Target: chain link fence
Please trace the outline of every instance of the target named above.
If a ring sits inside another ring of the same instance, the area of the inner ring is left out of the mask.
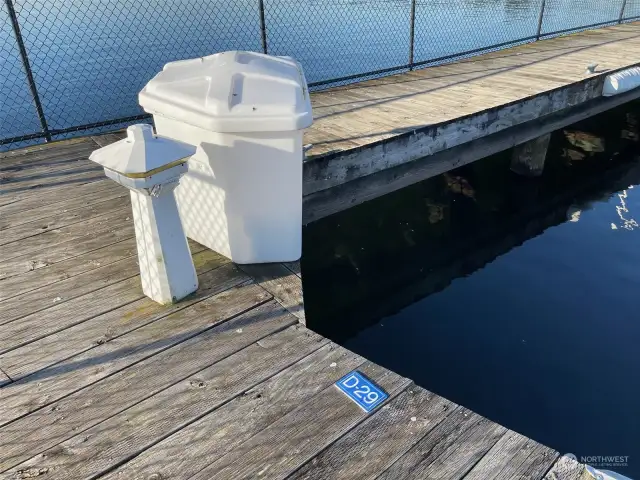
[[[0,151],[51,140],[109,131],[148,118],[137,104],[137,92],[169,61],[202,56],[225,50],[250,50],[292,56],[301,62],[313,90],[435,64],[551,36],[640,18],[640,0],[207,0],[159,0],[153,3],[136,0],[2,0],[0,15]]]

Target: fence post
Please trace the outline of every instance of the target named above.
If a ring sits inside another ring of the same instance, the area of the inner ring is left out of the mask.
[[[17,16],[13,5],[12,0],[5,0],[7,8],[12,25],[13,30],[18,46],[22,62],[27,78],[28,83],[37,112],[43,133],[47,142],[51,141],[51,137],[40,99],[35,82],[20,29]]]
[[[415,30],[415,20],[416,0],[411,0],[410,19],[410,32],[409,55],[409,69],[413,71],[414,57],[414,52]]]
[[[264,4],[264,0],[259,0],[260,27],[261,31],[261,40],[263,53],[266,54],[268,53],[267,39],[266,32],[265,13]]]
[[[539,40],[541,35],[544,16],[545,10],[546,0],[542,0],[541,7],[539,15],[537,32],[536,39],[537,40]]]
[[[624,17],[624,13],[626,8],[627,0],[623,0],[621,9],[618,22],[620,25],[622,22]]]

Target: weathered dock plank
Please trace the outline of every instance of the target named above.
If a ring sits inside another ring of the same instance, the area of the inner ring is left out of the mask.
[[[22,166],[59,166],[63,169],[65,164],[81,158],[86,158],[96,146],[96,142],[88,138],[76,138],[55,142],[55,148],[51,150],[51,144],[45,144],[35,145],[23,148],[0,153],[0,172],[13,170]]]
[[[71,210],[66,208],[57,212],[47,218],[43,218],[17,225],[10,225],[6,228],[1,230],[0,237],[0,246],[29,237],[35,236],[49,230],[54,230],[98,216],[109,210],[119,207],[129,205],[129,193],[121,191],[117,193],[115,192],[108,195],[104,195],[101,201],[97,202],[93,202]]]
[[[101,266],[105,266],[136,254],[136,244],[134,236],[122,241],[98,249],[76,257],[29,271],[2,279],[2,287],[0,291],[0,301],[2,301],[57,282],[62,281],[89,271]]]
[[[11,380],[9,376],[3,371],[0,368],[0,387],[10,382]]]
[[[587,480],[585,467],[553,450],[432,393],[305,329],[300,263],[235,266],[220,256],[192,243],[200,287],[196,293],[175,305],[161,306],[144,297],[140,289],[127,193],[114,183],[75,170],[87,166],[90,150],[123,137],[121,133],[38,146],[0,155],[7,190],[0,200],[0,324],[0,478],[219,479],[256,478],[397,479],[401,478]],[[605,72],[584,76],[583,64],[597,54],[603,68],[616,69],[632,62],[619,53],[640,51],[640,31],[637,23],[535,43],[442,66],[374,80],[312,94],[318,122],[307,132],[305,142],[314,144],[305,166],[305,217],[314,219],[481,157],[534,138],[567,121],[584,118],[638,96],[638,91],[604,103],[597,94]],[[390,393],[390,400],[368,415],[333,385],[354,368],[363,372]],[[433,153],[424,159],[408,158],[407,154]]]
[[[96,199],[100,200],[105,196],[115,193],[122,193],[122,187],[105,178],[98,181],[92,182],[82,185],[74,186],[74,193],[72,197],[62,195],[57,191],[51,192],[47,190],[42,191],[39,196],[32,197],[21,201],[0,205],[0,228],[6,228],[11,225],[18,225],[24,222],[29,222],[45,218],[60,211],[64,202],[68,210],[92,203]],[[23,215],[26,210],[31,211],[29,216]],[[48,148],[55,148],[54,145]]]
[[[302,468],[292,475],[291,479],[307,480],[316,479],[375,479],[448,415],[456,405],[443,398],[421,389],[410,388],[382,408],[380,412],[369,418],[305,464]]]
[[[128,238],[132,238],[134,234],[134,229],[130,218],[123,215],[118,215],[117,220],[112,223],[93,220],[87,226],[88,230],[83,234],[81,233],[49,247],[41,248],[35,248],[31,251],[24,253],[17,248],[18,255],[8,260],[0,262],[0,279],[4,279],[43,268],[93,251],[122,241]]]
[[[302,286],[302,282],[300,277],[296,275],[291,275],[292,271],[283,264],[275,264],[257,265],[244,265],[239,267],[244,271],[263,287],[267,291],[272,294],[277,301],[304,324],[305,320]]]
[[[48,250],[52,247],[65,242],[80,240],[89,234],[109,230],[122,222],[128,222],[131,217],[131,208],[129,204],[122,207],[111,208],[94,217],[82,222],[73,224],[54,230],[48,230],[38,235],[26,238],[6,244],[0,250],[0,263],[19,257],[46,249]]]
[[[130,331],[123,327],[117,330],[118,324],[112,320],[112,327],[119,336],[103,341],[104,335],[92,344],[77,331],[70,331],[70,338],[78,342],[71,344],[66,357],[56,364],[50,361],[55,354],[49,351],[49,358],[36,358],[30,366],[34,367],[37,362],[46,365],[20,380],[17,374],[10,388],[0,391],[2,417],[0,425],[4,425],[122,370],[205,331],[223,320],[226,311],[236,315],[270,300],[270,296],[257,287],[244,288],[239,292],[226,291],[247,279],[231,268],[223,267],[216,272],[219,277],[211,288],[211,295],[198,299],[207,302],[197,306],[189,305],[164,317],[157,315],[144,317]],[[201,315],[207,308],[218,308],[221,312],[214,315]],[[89,332],[104,333],[94,324]],[[19,365],[14,365],[16,369],[26,370]],[[231,296],[235,305],[229,306]],[[119,317],[124,324],[127,317]],[[95,317],[101,320],[111,320],[107,318]]]
[[[263,338],[296,323],[295,318],[273,303],[264,304],[245,314],[241,314],[256,304],[237,303],[235,296],[227,296],[208,312],[210,326],[215,325],[207,330],[109,377],[108,381],[95,383],[27,416],[2,427],[0,437],[2,456],[0,471],[5,471],[26,460],[68,439],[159,392]],[[4,474],[5,479],[17,475],[14,471]],[[248,301],[255,301],[255,295],[251,295]],[[4,388],[11,388],[13,383]]]
[[[571,458],[566,456],[561,456],[544,478],[544,480],[593,480],[592,476],[586,469],[584,465]]]
[[[104,172],[94,168],[88,169],[70,170],[59,176],[53,182],[53,179],[40,179],[22,183],[16,183],[3,185],[0,189],[0,205],[6,205],[21,201],[34,200],[42,204],[40,197],[43,192],[55,195],[59,195],[66,190],[69,185],[81,185],[94,182],[100,182],[104,181]]]
[[[366,418],[367,414],[354,404],[346,399],[335,387],[331,386],[316,395],[219,459],[192,477],[196,480],[232,479],[244,479],[267,475],[271,478],[285,478],[325,448]],[[378,384],[389,393],[391,399],[395,398],[409,386],[409,380],[373,364],[367,362],[358,369]],[[251,421],[250,417],[245,421]]]
[[[191,318],[191,311],[178,315],[171,315],[198,302],[248,281],[247,277],[230,264],[209,270],[202,268],[197,269],[200,285],[196,293],[182,302],[168,307],[159,305],[145,297],[61,331],[47,336],[0,356],[0,367],[7,370],[14,380],[39,372],[38,376],[24,381],[24,385],[31,385],[37,379],[38,391],[46,392],[48,383],[55,384],[56,394],[65,394],[67,363],[58,363],[69,359],[69,365],[76,365],[70,371],[80,370],[77,366],[85,363],[90,366],[89,359],[95,356],[108,356],[110,352],[126,349],[127,355],[122,360],[125,367],[139,359],[136,349],[142,344],[146,347],[139,353],[147,355],[176,341],[186,325],[192,333],[199,328],[200,322]],[[168,341],[149,347],[149,339],[155,339],[152,333],[161,328]],[[20,411],[21,406],[33,403],[31,387],[25,387],[22,403],[16,403],[15,408]],[[74,389],[83,384],[80,374],[76,373],[68,383]],[[271,297],[256,287],[253,292],[267,300]],[[101,373],[114,373],[102,363]],[[164,321],[143,329],[147,325],[160,319]],[[94,348],[99,349],[82,356],[78,355]],[[14,417],[5,410],[6,421]],[[51,375],[47,367],[52,367],[57,375]],[[54,396],[47,394],[47,400],[55,400]],[[114,344],[109,344],[115,339],[119,340]],[[65,349],[58,348],[64,343]]]
[[[464,480],[510,480],[516,478],[541,478],[555,462],[558,456],[557,452],[541,445],[513,431],[509,431],[505,434],[468,474]]]
[[[151,448],[105,477],[111,480],[119,479],[144,480],[155,474],[167,478],[184,479],[189,478],[262,430],[309,399],[364,363],[364,359],[343,348],[331,344],[320,347],[320,349],[218,409]],[[187,457],[175,454],[190,444],[196,454]]]
[[[327,343],[325,339],[309,332],[301,332],[302,326],[294,325],[285,330],[267,337],[217,361],[208,367],[137,404],[88,429],[78,427],[81,432],[10,471],[0,474],[0,478],[13,478],[15,472],[27,470],[41,471],[46,470],[48,479],[92,478],[108,471],[133,457],[206,414],[241,394]],[[247,343],[248,332],[243,331],[229,339],[227,348],[232,351]],[[214,361],[223,355],[217,353],[209,361]]]
[[[139,268],[134,257],[128,257],[119,261],[103,266],[97,266],[92,270],[31,291],[2,301],[3,317],[0,321],[0,325],[5,325],[18,319],[48,308],[53,305],[61,305],[65,302],[99,290],[104,287],[109,286],[139,275]],[[194,252],[194,262],[206,268],[214,268],[227,262],[227,259],[218,254],[199,246]],[[31,289],[27,283],[26,290]],[[130,252],[135,254],[135,248]]]
[[[100,167],[87,159],[89,153],[83,152],[79,152],[77,158],[67,158],[64,162],[60,161],[57,165],[45,165],[31,164],[16,167],[4,166],[0,167],[2,172],[2,190],[0,190],[4,195],[13,191],[21,191],[50,184],[55,184],[62,180],[67,176],[91,171],[100,172]]]
[[[315,144],[308,153],[304,168],[304,220],[309,222],[496,152],[530,140],[542,128],[540,135],[577,121],[576,115],[590,116],[640,96],[640,90],[629,92],[625,98],[601,98],[604,77],[615,70],[636,65],[640,56],[640,22],[600,29],[597,34],[586,32],[519,46],[444,65],[350,85],[312,94],[316,123],[308,130],[305,142]],[[600,66],[593,75],[585,75],[586,66],[593,63],[596,57]],[[387,171],[387,175],[368,184],[355,182]],[[331,132],[334,136],[323,138],[325,132]],[[480,149],[471,143],[482,141]]]
[[[106,281],[107,285],[100,289],[99,294],[87,293],[60,303],[55,302],[55,298],[50,300],[52,305],[44,310],[22,316],[18,313],[13,313],[20,318],[20,322],[10,321],[3,325],[0,334],[0,354],[4,353],[82,322],[100,314],[104,313],[140,299],[144,296],[141,289],[139,277],[128,270],[124,275],[126,279],[112,284]],[[218,253],[206,250],[194,255],[194,263],[205,265],[209,264],[211,268],[221,265],[224,261]],[[2,304],[12,302],[7,300]]]
[[[419,442],[382,474],[378,478],[386,480],[416,478],[429,478],[429,471],[440,478],[455,479],[461,479],[481,457],[483,453],[489,450],[507,430],[503,427],[493,423],[462,407],[458,407],[433,429],[426,434]]]

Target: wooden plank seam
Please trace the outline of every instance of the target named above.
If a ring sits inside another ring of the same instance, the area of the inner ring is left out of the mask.
[[[103,471],[99,475],[100,477],[105,476],[152,448],[159,443],[183,429],[199,421],[203,418],[228,404],[237,398],[241,397],[251,390],[273,377],[286,370],[297,363],[312,355],[330,342],[328,341],[318,342],[318,346],[301,358],[293,359],[288,363],[271,372],[268,377],[257,380],[245,387],[238,393],[229,397],[213,408],[205,411],[192,418],[188,421],[160,436],[144,449],[129,457],[118,462],[111,467]],[[281,328],[236,352],[234,352],[212,364],[194,373],[187,378],[197,375],[197,373],[213,366],[241,351],[247,349],[263,340],[286,330],[291,327],[291,325]]]

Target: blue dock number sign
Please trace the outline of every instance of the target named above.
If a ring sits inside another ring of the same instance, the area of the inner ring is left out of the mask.
[[[369,413],[388,398],[388,394],[366,377],[357,371],[353,371],[342,378],[335,385],[353,401],[366,412]]]

